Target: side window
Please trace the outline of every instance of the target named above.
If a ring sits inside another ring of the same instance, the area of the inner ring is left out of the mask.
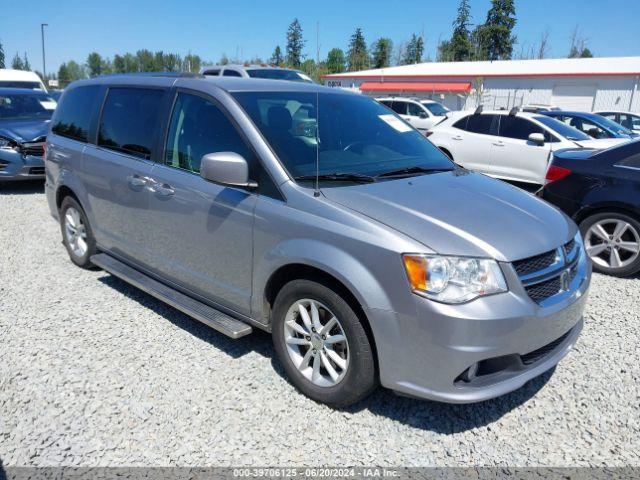
[[[541,127],[526,119],[511,115],[506,115],[501,118],[500,125],[500,136],[516,139],[527,140],[530,134],[537,133],[545,134],[545,130]]]
[[[220,72],[220,70],[218,69],[209,69],[205,71],[204,71],[203,75],[208,76],[219,76]]]
[[[98,102],[98,95],[101,87],[98,85],[89,85],[91,86],[77,87],[65,93],[63,100],[58,106],[52,120],[52,130],[55,134],[67,137],[84,142],[87,142],[88,133],[92,116]]]
[[[407,114],[411,116],[419,117],[422,113],[425,113],[423,109],[419,106],[413,103],[407,103]]]
[[[110,149],[141,158],[150,159],[152,154],[153,140],[164,90],[156,89],[130,88],[113,87],[109,89],[103,110],[98,133],[98,145]]]
[[[471,117],[467,116],[466,116],[461,119],[455,122],[452,126],[452,127],[463,130],[466,130],[467,128],[468,119]]]
[[[223,72],[223,76],[240,77],[242,76],[238,71],[229,69],[225,69]]]
[[[407,103],[402,101],[394,101],[391,105],[392,110],[393,110],[397,113],[402,115],[406,115],[407,113]]]
[[[595,124],[588,120],[583,118],[573,117],[567,117],[569,125],[573,127],[578,129],[592,137],[597,139],[610,138],[614,136],[608,132]]]
[[[468,118],[466,130],[473,133],[488,135],[497,135],[498,117],[499,116],[490,114],[477,114],[469,116]]]
[[[620,161],[615,164],[617,166],[632,168],[640,170],[640,154],[636,154],[636,155],[631,156],[624,159]]]
[[[255,163],[252,151],[248,147],[234,126],[224,113],[213,103],[200,96],[184,93],[179,93],[172,113],[165,151],[164,163],[169,166],[199,173],[201,159],[205,154],[220,152],[234,152],[243,156],[251,165]]]

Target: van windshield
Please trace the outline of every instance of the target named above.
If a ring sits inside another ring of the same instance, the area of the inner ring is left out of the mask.
[[[0,80],[0,88],[20,88],[36,90],[43,90],[42,86],[39,82],[31,81],[4,80]]]
[[[57,104],[55,100],[47,94],[43,94],[35,93],[14,94],[12,93],[0,93],[0,119],[34,118],[43,118],[48,119],[52,116]]]
[[[367,97],[353,94],[304,92],[235,92],[234,96],[264,136],[292,177],[305,181],[316,174],[316,155],[318,159],[318,169],[321,176],[351,175],[354,179],[387,174],[405,169],[418,172],[452,170],[456,167],[429,141],[386,107]]]

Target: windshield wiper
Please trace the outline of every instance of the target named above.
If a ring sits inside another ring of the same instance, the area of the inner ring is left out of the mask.
[[[402,177],[430,173],[437,173],[447,171],[451,171],[451,168],[429,168],[417,166],[412,166],[399,169],[393,170],[376,175],[376,178],[395,177]]]
[[[295,180],[302,181],[316,181],[316,177],[319,180],[338,181],[358,182],[367,183],[371,183],[376,181],[376,178],[368,175],[356,173],[339,173],[335,173],[321,174],[317,176],[315,175],[305,175],[294,177]]]

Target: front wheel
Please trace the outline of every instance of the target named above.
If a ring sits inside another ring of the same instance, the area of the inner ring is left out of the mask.
[[[276,298],[273,311],[273,341],[279,359],[292,382],[302,393],[315,400],[336,407],[347,406],[367,396],[377,385],[373,352],[365,330],[358,317],[346,301],[333,290],[322,284],[307,280],[294,280],[284,286]]]
[[[593,263],[595,271],[619,277],[624,277],[632,275],[640,271],[640,222],[634,218],[622,213],[611,212],[592,215],[581,222],[580,229],[584,239],[586,251]]]

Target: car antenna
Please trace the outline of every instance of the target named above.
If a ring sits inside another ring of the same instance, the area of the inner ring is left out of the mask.
[[[319,135],[319,93],[317,89],[316,90],[316,150],[316,177],[315,182],[314,197],[320,197],[319,180],[319,142],[320,144]]]
[[[483,110],[483,106],[482,104],[478,106],[475,111],[474,114],[481,114]]]
[[[509,112],[509,116],[515,116],[520,110],[518,106],[514,106]]]

